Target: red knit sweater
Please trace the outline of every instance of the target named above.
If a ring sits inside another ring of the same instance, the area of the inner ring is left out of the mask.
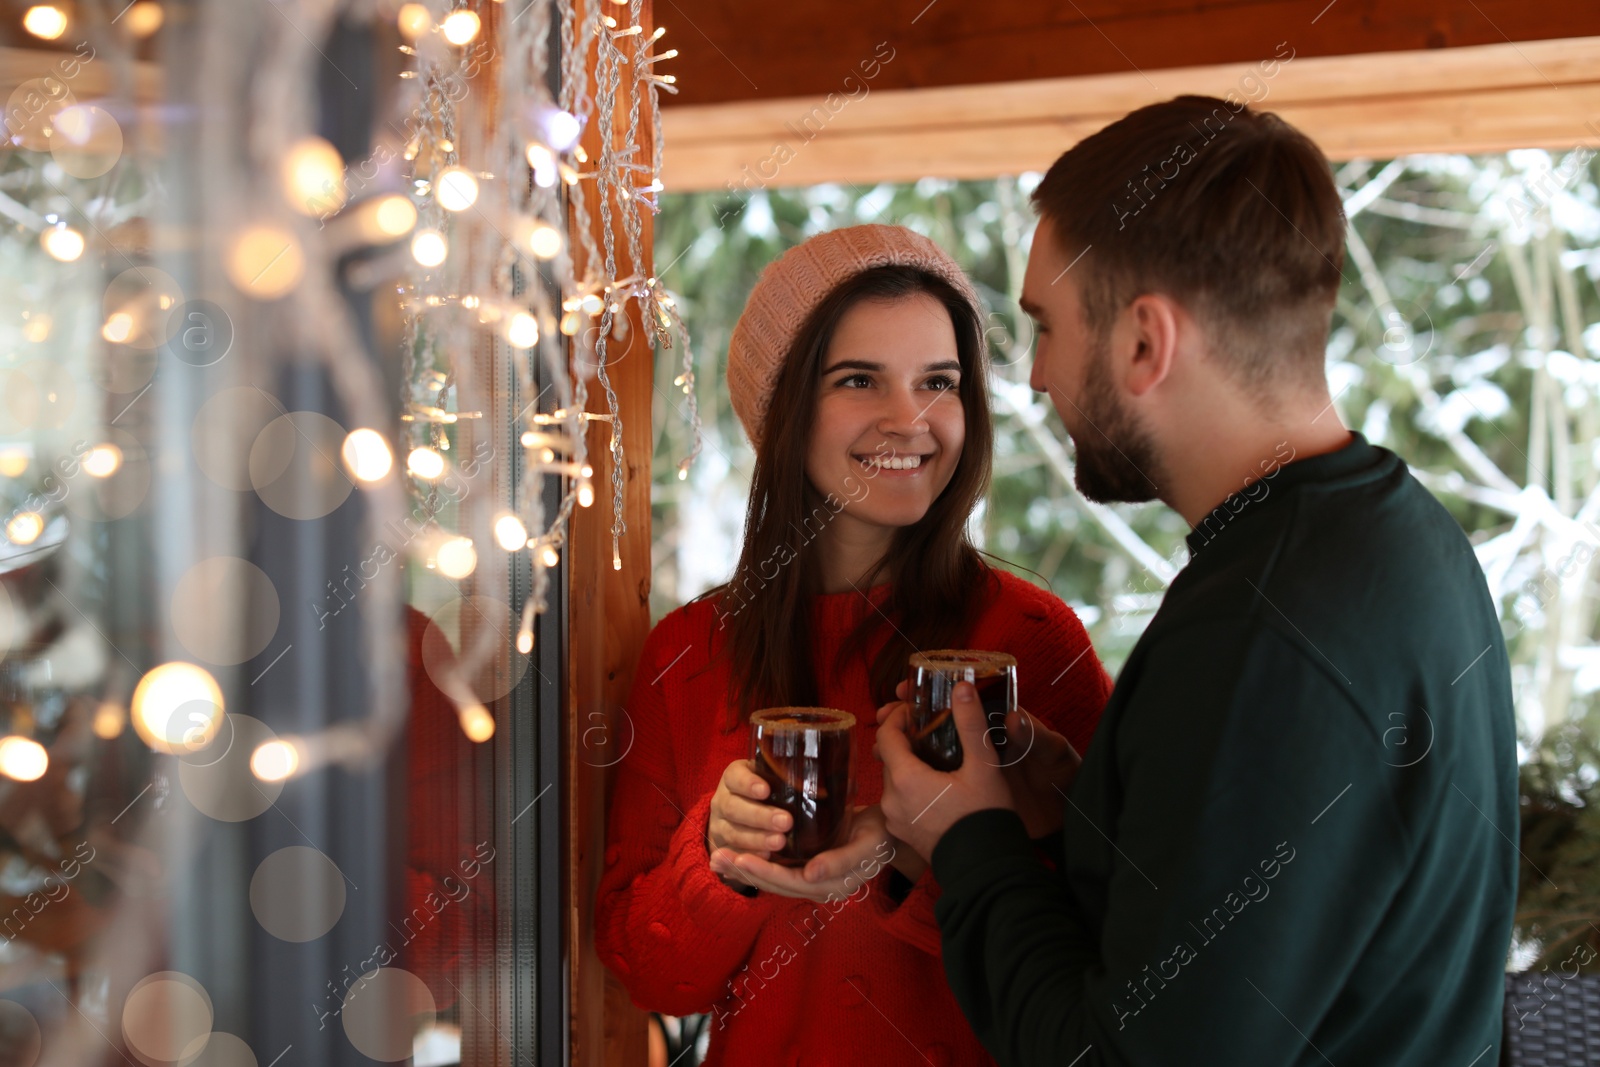
[[[748,726],[722,732],[730,672],[717,657],[723,636],[710,600],[690,604],[666,616],[651,632],[641,654],[626,715],[635,733],[631,750],[618,766],[596,914],[596,946],[603,962],[621,978],[639,1007],[671,1014],[714,1013],[707,1064],[905,1067],[992,1063],[963,1017],[943,974],[934,908],[940,889],[927,873],[898,906],[889,898],[887,867],[851,899],[822,904],[764,893],[748,899],[726,886],[711,872],[705,841],[710,800],[728,763],[748,755]],[[997,590],[971,630],[967,646],[1009,652],[1019,661],[1019,703],[1085,751],[1112,686],[1075,614],[1058,599],[1007,573],[995,571]],[[881,767],[871,753],[877,728],[864,657],[836,676],[831,668],[841,642],[872,607],[862,594],[818,595],[813,605],[813,663],[825,666],[819,702],[856,714],[857,804],[875,804],[882,794]],[[887,586],[871,592],[880,601]]]

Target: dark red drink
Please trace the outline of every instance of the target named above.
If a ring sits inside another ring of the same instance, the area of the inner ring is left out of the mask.
[[[964,681],[974,684],[989,723],[989,736],[1003,764],[1011,762],[1004,725],[1005,717],[1017,707],[1016,659],[1005,653],[975,650],[935,650],[911,655],[909,677],[912,693],[908,732],[913,752],[935,769],[952,772],[963,764],[963,749],[951,709],[955,684]]]
[[[784,707],[760,710],[751,715],[751,757],[756,771],[772,789],[767,802],[788,812],[794,821],[783,848],[770,857],[773,863],[791,867],[802,866],[813,856],[843,844],[848,830],[854,794],[854,716],[848,712],[825,708]]]

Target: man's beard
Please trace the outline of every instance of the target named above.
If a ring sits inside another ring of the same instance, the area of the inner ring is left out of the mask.
[[[1088,425],[1080,436],[1073,438],[1076,449],[1075,483],[1085,498],[1098,503],[1126,502],[1139,503],[1156,498],[1162,478],[1154,441],[1135,415],[1120,403],[1107,373],[1109,338],[1104,338],[1091,355],[1085,379],[1083,404],[1078,413]]]

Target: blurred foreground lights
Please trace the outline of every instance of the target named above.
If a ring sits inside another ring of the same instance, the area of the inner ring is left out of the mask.
[[[132,35],[138,38],[147,38],[159,30],[164,21],[164,12],[160,4],[151,0],[139,0],[126,11],[121,20]]]
[[[31,782],[43,776],[49,765],[48,753],[39,743],[29,738],[13,735],[0,739],[0,774],[18,781]]]
[[[506,513],[498,519],[494,527],[494,534],[497,544],[506,551],[514,552],[526,547],[528,539],[526,527],[516,515]]]
[[[576,145],[581,133],[581,124],[575,116],[564,110],[554,109],[544,113],[542,122],[546,138],[551,148],[558,152],[568,151]]]
[[[307,137],[295,143],[285,155],[281,169],[281,175],[290,204],[296,211],[311,217],[325,216],[337,212],[345,202],[344,162],[339,152],[331,143],[320,137]]]
[[[229,278],[241,292],[258,299],[269,300],[284,296],[297,286],[304,272],[304,256],[298,241],[292,233],[274,226],[258,225],[246,228],[235,237],[229,248],[224,265]]]
[[[386,439],[377,431],[367,428],[360,428],[350,432],[343,443],[341,454],[345,464],[351,475],[359,481],[371,483],[381,480],[389,473],[393,465],[393,457]]]
[[[546,545],[542,550],[540,554],[541,563],[548,568],[552,568],[558,565],[560,561],[559,553],[556,548],[550,545]]]
[[[519,312],[512,316],[507,325],[507,338],[511,345],[524,349],[533,347],[539,341],[539,331],[537,321],[532,315],[525,312]]]
[[[421,3],[406,3],[399,9],[397,21],[401,34],[411,40],[416,40],[433,29],[433,19],[427,7]]]
[[[17,447],[11,447],[0,450],[0,476],[11,478],[17,478],[26,472],[31,462],[31,457],[25,449]]]
[[[464,168],[457,166],[449,166],[438,173],[434,185],[435,196],[440,206],[449,211],[456,212],[467,210],[477,201],[479,193],[478,181],[473,174]]]
[[[53,318],[46,312],[35,312],[28,320],[24,328],[24,334],[30,342],[41,343],[48,339],[53,325]]]
[[[108,317],[101,331],[101,335],[106,341],[117,344],[125,343],[132,335],[135,322],[129,313],[119,311]]]
[[[481,20],[477,14],[468,10],[456,10],[449,14],[440,25],[440,31],[450,43],[459,46],[464,46],[476,38],[481,28]]]
[[[531,630],[524,629],[519,632],[516,641],[516,647],[518,652],[524,655],[530,654],[535,640]]]
[[[535,142],[529,145],[526,151],[527,161],[533,170],[536,184],[543,188],[552,188],[556,183],[558,175],[557,162],[554,154],[548,146]]]
[[[68,21],[64,12],[54,5],[35,5],[28,9],[23,18],[23,26],[31,34],[45,40],[56,40],[65,32]]]
[[[436,569],[445,577],[454,580],[464,579],[474,572],[477,561],[477,554],[471,539],[463,536],[450,537],[440,544],[435,554]]]
[[[64,224],[46,229],[41,235],[41,244],[48,255],[60,262],[68,263],[76,261],[82,254],[85,248],[85,240],[83,234],[71,227]]]
[[[95,735],[102,740],[111,740],[120,736],[126,725],[126,713],[120,705],[109,701],[98,706],[92,721],[92,728]]]
[[[438,230],[425,229],[417,232],[411,241],[411,252],[415,260],[424,267],[436,267],[444,262],[448,253],[448,247],[445,238]]]
[[[54,113],[50,118],[50,150],[56,164],[68,174],[85,179],[101,176],[111,170],[122,156],[124,142],[121,126],[109,111],[91,105],[71,104]]]
[[[595,500],[595,495],[592,485],[589,481],[585,480],[579,483],[577,499],[579,505],[586,508],[592,506]]]
[[[123,458],[122,450],[116,445],[111,443],[103,443],[93,447],[82,457],[81,464],[83,471],[91,477],[98,479],[108,478],[120,468]]]
[[[559,230],[547,223],[540,223],[533,228],[529,237],[530,249],[536,257],[543,259],[551,259],[560,253],[563,243],[562,236]]]
[[[6,536],[14,545],[25,546],[33,543],[43,531],[45,523],[41,515],[33,511],[25,510],[17,513],[8,520],[5,527]]]
[[[495,730],[495,722],[489,711],[482,704],[472,704],[461,707],[459,715],[461,727],[466,736],[473,742],[482,743],[493,737]]]
[[[299,752],[293,743],[282,739],[275,739],[262,744],[255,749],[250,760],[251,773],[259,780],[269,782],[283,781],[293,776],[300,764]]]
[[[215,737],[223,717],[223,697],[219,686],[208,671],[192,663],[174,661],[157,666],[143,676],[136,687],[131,701],[133,726],[140,737],[153,750],[173,754],[185,754],[201,750]]]
[[[419,447],[412,450],[407,457],[407,471],[422,480],[431,481],[438,478],[444,471],[445,461],[438,451],[428,447]]]
[[[418,216],[415,206],[408,197],[396,193],[378,199],[372,210],[372,221],[378,236],[397,238],[410,232],[416,224]]]

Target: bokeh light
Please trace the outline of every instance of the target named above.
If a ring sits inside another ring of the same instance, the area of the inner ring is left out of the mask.
[[[112,702],[102,702],[96,710],[92,722],[92,728],[95,735],[104,740],[111,740],[121,735],[126,725],[126,712],[120,705]]]
[[[13,515],[6,523],[5,530],[7,538],[15,545],[26,546],[36,541],[44,529],[44,519],[39,513],[29,510],[23,510]]]
[[[52,116],[51,155],[61,168],[75,177],[86,179],[98,177],[108,173],[121,158],[123,150],[123,136],[120,124],[109,111],[91,105],[76,104],[62,108]]]
[[[41,235],[41,244],[48,255],[61,262],[74,262],[82,255],[86,245],[85,239],[81,232],[63,223],[45,230]]]
[[[343,461],[353,477],[360,481],[371,483],[379,481],[389,473],[393,465],[393,456],[386,439],[377,431],[367,428],[357,428],[347,436],[341,450]]]
[[[281,172],[286,194],[292,207],[297,211],[311,217],[321,217],[336,213],[344,204],[346,197],[343,159],[337,149],[325,139],[313,136],[302,139],[290,147],[284,158]]]
[[[147,38],[157,32],[164,23],[164,12],[160,4],[151,0],[137,0],[122,17],[121,21],[132,35],[138,38]]]
[[[466,210],[476,203],[479,193],[477,178],[470,172],[461,166],[450,166],[439,172],[434,183],[434,195],[440,206],[449,211],[458,212]]]
[[[477,554],[471,539],[463,536],[449,537],[441,543],[435,552],[435,562],[437,570],[445,577],[454,580],[466,578],[474,571],[477,561]]]
[[[448,254],[448,246],[445,238],[439,231],[431,229],[422,229],[414,235],[411,244],[411,251],[414,259],[423,267],[436,267],[444,262]]]
[[[132,315],[127,312],[120,311],[114,313],[107,318],[101,330],[101,335],[106,341],[116,344],[126,343],[133,334],[134,321]]]
[[[21,736],[11,735],[0,739],[0,773],[17,781],[29,782],[37,780],[45,774],[49,765],[48,753],[38,742]]]
[[[68,21],[64,12],[54,5],[34,5],[27,10],[23,19],[23,26],[31,34],[45,40],[55,40],[61,37],[67,27]]]
[[[550,224],[541,222],[534,227],[529,237],[529,248],[537,258],[550,259],[559,254],[563,246],[563,239],[559,230]]]
[[[494,533],[496,541],[505,551],[518,551],[526,546],[528,538],[526,527],[516,515],[504,514],[495,522]]]
[[[407,457],[407,469],[412,475],[427,481],[431,481],[441,476],[446,463],[438,451],[429,447],[419,447],[412,450]]]
[[[110,477],[122,466],[123,452],[117,445],[107,442],[96,445],[87,452],[80,461],[83,471],[91,477],[99,479]]]
[[[262,300],[277,299],[287,294],[297,286],[304,272],[304,254],[296,237],[285,229],[270,225],[255,225],[245,229],[234,238],[225,261],[226,270],[231,281],[243,293]]]
[[[423,3],[405,3],[398,11],[397,22],[401,34],[410,40],[414,41],[430,31],[433,27],[433,20],[430,12]]]
[[[396,193],[378,199],[373,205],[371,215],[375,237],[397,238],[410,232],[417,222],[418,214],[414,205],[408,197]]]
[[[132,722],[141,739],[154,750],[169,753],[186,753],[202,749],[216,734],[223,716],[223,695],[211,673],[192,663],[173,661],[155,667],[143,676],[135,689],[132,700]]]
[[[457,10],[450,13],[440,25],[441,34],[452,44],[459,46],[466,45],[476,38],[481,28],[481,20],[477,14],[469,10]]]
[[[475,743],[482,743],[493,737],[495,730],[495,722],[489,711],[482,704],[469,704],[460,709],[459,717],[461,726],[466,736]]]
[[[0,450],[0,476],[15,478],[19,477],[26,472],[31,462],[31,458],[27,450],[19,447],[11,447]]]
[[[283,781],[293,776],[300,764],[299,750],[292,742],[284,739],[276,739],[264,743],[257,747],[252,754],[250,764],[252,774],[261,781],[268,782]]]
[[[507,325],[507,339],[513,346],[525,349],[530,348],[538,342],[539,332],[537,321],[532,315],[525,312],[518,312],[511,317]]]

